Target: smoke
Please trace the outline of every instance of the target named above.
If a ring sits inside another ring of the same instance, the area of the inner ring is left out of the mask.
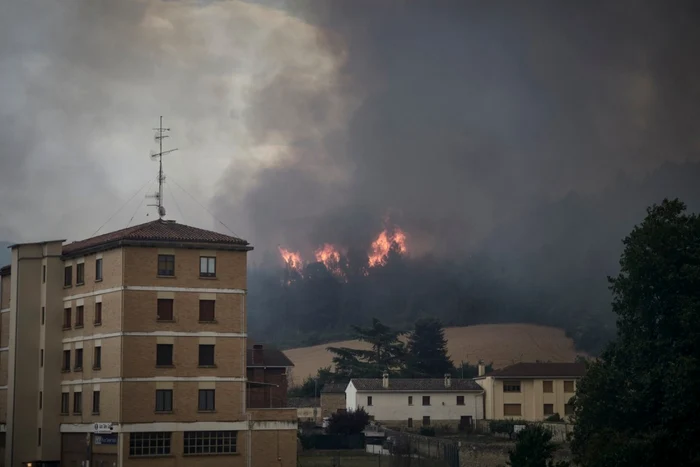
[[[387,214],[407,231],[415,249],[451,255],[472,251],[497,228],[571,192],[597,193],[612,185],[621,172],[639,178],[667,161],[698,160],[700,141],[695,124],[700,119],[700,62],[696,61],[700,32],[696,26],[700,11],[697,2],[544,2],[512,3],[458,1],[410,2],[397,0],[380,2],[287,2],[287,9],[318,28],[318,44],[336,58],[334,69],[311,73],[293,66],[282,67],[274,79],[253,86],[249,110],[244,115],[246,127],[259,145],[280,147],[280,162],[261,171],[242,201],[250,221],[252,239],[260,250],[282,244],[306,251],[325,241],[367,247]],[[236,183],[237,169],[230,167],[216,206],[222,213],[238,202],[229,197],[225,187]]]

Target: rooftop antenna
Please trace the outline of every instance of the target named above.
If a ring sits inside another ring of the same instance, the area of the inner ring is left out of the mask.
[[[162,156],[168,154],[177,150],[177,148],[163,151],[163,139],[170,137],[164,133],[171,131],[169,128],[163,128],[163,117],[160,115],[160,123],[158,128],[154,128],[155,134],[153,139],[159,143],[159,150],[157,153],[152,150],[150,156],[152,160],[158,160],[159,164],[158,181],[159,187],[157,192],[152,195],[147,195],[147,198],[152,198],[156,199],[156,204],[149,204],[148,206],[157,207],[158,214],[160,219],[164,217],[166,213],[165,207],[163,205],[163,184],[165,180],[163,169]]]

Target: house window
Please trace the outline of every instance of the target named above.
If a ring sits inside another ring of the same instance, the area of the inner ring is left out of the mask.
[[[38,446],[41,446],[42,438],[42,432],[41,428],[38,428]]]
[[[100,412],[100,391],[93,391],[92,412],[94,414],[99,414]]]
[[[77,306],[76,308],[75,325],[76,328],[80,328],[84,326],[84,306]]]
[[[42,268],[42,283],[45,283],[46,281],[46,265],[43,265]]]
[[[413,396],[408,396],[408,405],[411,406],[413,405]]]
[[[521,404],[504,404],[504,416],[521,416]]]
[[[198,411],[215,411],[215,390],[211,389],[200,389],[199,392],[199,396]]]
[[[44,325],[45,323],[45,307],[42,306],[41,311],[41,324]]]
[[[543,381],[543,392],[546,393],[553,393],[553,381]]]
[[[574,393],[575,391],[574,385],[574,381],[564,381],[564,392],[567,393]]]
[[[99,302],[95,304],[95,308],[94,325],[101,325],[102,323],[102,304],[103,303]]]
[[[426,426],[430,426],[430,416],[423,416],[422,425],[428,427]]]
[[[81,414],[82,412],[82,392],[74,392],[73,397],[73,414]]]
[[[157,299],[157,321],[173,321],[173,299]]]
[[[41,391],[39,391],[39,409],[41,410],[43,407],[43,392]]]
[[[553,404],[544,404],[543,408],[543,412],[545,416],[553,415],[554,413],[554,409]]]
[[[71,316],[72,312],[71,308],[65,308],[64,310],[63,329],[70,329],[71,327]]]
[[[103,259],[101,258],[97,258],[95,264],[95,281],[101,281],[103,278]]]
[[[461,405],[461,406],[465,405],[465,401],[464,396],[456,396],[456,405]]]
[[[200,257],[200,277],[216,277],[216,257]]]
[[[83,350],[82,348],[80,349],[76,349],[75,352],[75,358],[74,371],[78,371],[82,370],[83,364]]]
[[[412,428],[413,426],[413,420],[412,418],[408,418],[407,422],[407,426],[408,428]]]
[[[174,255],[158,255],[158,276],[175,276],[175,259]]]
[[[61,394],[61,414],[68,414],[69,412],[69,393],[66,392]]]
[[[69,350],[64,350],[63,352],[62,371],[66,372],[70,371],[71,351]]]
[[[505,381],[503,384],[503,392],[517,393],[521,392],[521,382],[519,381]]]
[[[167,390],[156,390],[156,401],[155,412],[172,412],[173,391],[169,389]]]
[[[95,346],[94,348],[93,369],[98,370],[101,368],[101,346]]]
[[[430,396],[422,396],[422,404],[423,406],[427,406],[431,405],[430,402]]]
[[[44,349],[41,349],[40,352],[40,367],[43,367],[44,365]]]
[[[64,269],[64,287],[70,287],[72,284],[72,266],[66,266]]]
[[[372,406],[373,404],[373,398],[372,396],[368,396],[367,399],[367,404],[368,406]]]
[[[574,415],[574,405],[570,403],[566,403],[568,404],[565,404],[565,415],[568,416]]]
[[[161,456],[170,455],[171,451],[171,432],[147,432],[143,433],[135,432],[129,434],[129,456]]]
[[[157,344],[157,357],[156,366],[173,366],[173,344]]]
[[[233,431],[203,431],[199,432],[184,432],[184,454],[221,454],[236,453],[237,432]]]
[[[199,322],[215,322],[215,300],[199,300]]]
[[[214,357],[215,351],[215,345],[199,345],[199,367],[210,367],[215,365],[215,361]]]
[[[84,263],[81,263],[76,265],[76,285],[83,285],[84,283]]]

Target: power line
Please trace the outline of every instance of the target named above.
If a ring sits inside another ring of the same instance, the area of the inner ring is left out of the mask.
[[[184,216],[183,212],[180,208],[179,204],[176,199],[173,191],[168,184],[164,185],[166,186],[169,192],[178,211],[182,219],[183,223],[186,223],[186,220]]]
[[[131,217],[126,227],[130,227],[129,226],[133,220],[138,211],[143,205],[145,198],[139,203],[139,204],[134,212]],[[149,185],[153,183],[153,179]]]
[[[240,238],[235,232],[222,221],[218,218],[207,208],[185,189],[175,180],[171,178],[175,185],[188,195],[195,202],[218,222],[236,237]]]
[[[142,191],[148,185],[153,182],[153,179],[150,179],[135,192],[115,213],[93,233],[92,237],[96,236],[100,230],[116,216],[122,209]]]

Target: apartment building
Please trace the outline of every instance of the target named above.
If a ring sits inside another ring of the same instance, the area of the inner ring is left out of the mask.
[[[573,415],[574,407],[569,401],[575,394],[577,381],[585,375],[585,363],[531,363],[521,362],[483,375],[483,365],[479,366],[480,376],[474,379],[485,391],[485,413],[487,419],[519,419],[531,421],[541,421],[555,414],[563,418]]]
[[[237,466],[290,466],[296,465],[296,411],[292,409],[249,409],[246,405],[246,255],[253,247],[241,239],[164,220],[158,220],[70,244],[60,240],[12,246],[12,265],[2,270],[2,320],[0,324],[0,382],[5,391],[5,464],[9,467],[56,462],[69,466],[204,466],[213,463]]]
[[[258,343],[250,345],[247,351],[247,408],[264,408],[287,407],[288,398],[287,398],[289,370],[295,366],[288,357],[280,350]]]

